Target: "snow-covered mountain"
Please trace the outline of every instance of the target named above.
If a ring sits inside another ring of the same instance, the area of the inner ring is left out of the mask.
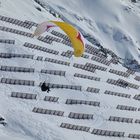
[[[0,80],[0,96],[0,116],[6,120],[0,122],[0,140],[65,140],[77,139],[90,140],[94,139],[98,140],[133,139],[135,138],[140,139],[140,121],[139,117],[140,113],[139,103],[140,97],[139,91],[140,81],[140,60],[139,56],[140,48],[140,41],[139,37],[140,31],[140,5],[139,0],[135,3],[128,0],[75,0],[26,0],[22,1],[16,0],[0,0]],[[52,29],[41,36],[43,38],[33,38],[32,34],[36,28],[37,24],[48,20],[58,20],[68,22],[78,28],[82,33],[86,39],[86,50],[84,54],[81,58],[77,58],[72,55],[73,49],[69,46],[69,42],[64,39],[64,32],[58,28]],[[45,81],[52,87],[49,93],[41,91],[40,84]]]

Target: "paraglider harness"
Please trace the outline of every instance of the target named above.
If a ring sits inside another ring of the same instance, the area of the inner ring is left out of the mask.
[[[50,88],[48,84],[47,86],[45,82],[43,82],[43,84],[41,86],[41,90],[43,91],[47,91],[48,94],[50,92]]]

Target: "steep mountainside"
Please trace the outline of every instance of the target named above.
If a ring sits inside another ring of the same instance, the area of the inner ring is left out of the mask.
[[[139,1],[133,3],[127,0],[54,0],[0,0],[0,91],[0,140],[78,140],[129,140],[140,139],[140,109],[139,105],[140,95],[140,75],[139,71],[140,67],[139,63],[140,41],[139,35],[140,33],[140,6]],[[68,22],[72,24],[80,30],[86,39],[86,46],[84,55],[79,58],[73,57],[73,50],[69,41],[66,40],[66,34],[59,28],[52,29],[38,37],[33,37],[33,33],[39,23],[48,20],[56,20]],[[40,86],[44,81],[50,86],[51,92],[42,92]]]

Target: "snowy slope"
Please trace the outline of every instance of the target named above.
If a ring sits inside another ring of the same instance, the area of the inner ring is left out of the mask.
[[[116,80],[121,79],[133,84],[140,85],[140,83],[133,78],[140,75],[138,72],[127,77],[118,76],[109,72],[110,69],[126,72],[128,70],[120,64],[116,65],[112,63],[108,66],[98,62],[91,60],[92,54],[86,53],[89,57],[88,59],[82,58],[76,58],[73,56],[69,58],[62,56],[62,52],[66,52],[68,50],[72,50],[72,48],[61,43],[53,42],[49,44],[40,41],[36,38],[32,38],[3,31],[0,30],[0,39],[8,39],[15,40],[15,44],[8,44],[0,43],[0,53],[5,53],[26,54],[33,55],[33,59],[21,58],[0,58],[0,66],[10,66],[30,68],[35,68],[35,73],[14,72],[0,71],[0,79],[5,78],[28,80],[33,80],[36,84],[33,86],[28,86],[0,83],[1,87],[0,110],[0,115],[6,118],[7,126],[0,125],[0,140],[17,140],[66,140],[77,139],[90,140],[95,139],[104,140],[123,139],[127,140],[129,134],[140,134],[140,125],[134,121],[139,118],[140,113],[139,108],[139,101],[132,98],[136,95],[139,95],[139,89],[136,89],[128,87],[124,88],[110,84],[106,82],[108,79],[112,79]],[[85,32],[91,35],[99,41],[102,46],[111,50],[124,60],[124,58],[135,59],[139,62],[139,54],[138,49],[140,40],[139,37],[139,4],[133,4],[126,0],[108,0],[108,4],[105,0],[79,0],[75,1],[69,0],[56,0],[52,1],[48,0],[40,0],[46,3],[46,8],[41,7],[39,4],[32,0],[26,0],[22,1],[16,0],[0,0],[0,15],[17,19],[23,21],[27,20],[39,23],[45,20],[63,20],[50,14],[49,8],[63,17]],[[82,86],[82,91],[67,89],[61,89],[54,88],[48,93],[41,92],[39,84],[44,81],[51,83],[65,85],[71,85]],[[100,129],[105,130],[125,132],[124,138],[110,137],[91,134],[93,129]],[[107,68],[106,71],[95,70],[94,73],[73,67],[73,63],[83,64],[90,63]],[[64,116],[59,116],[35,113],[31,110],[35,107],[52,110],[64,111]],[[100,102],[100,106],[91,106],[78,104],[74,105],[65,104],[67,99],[71,99],[91,101],[95,101]],[[91,127],[90,128],[89,132],[76,131],[63,128],[60,127],[61,123],[67,123],[75,125]],[[30,43],[58,51],[58,55],[53,54],[25,47],[24,44],[26,42]],[[11,97],[11,92],[31,93],[37,95],[37,100],[30,100]],[[29,29],[6,22],[0,20],[0,26],[7,27],[31,33],[35,30],[35,26]],[[70,112],[89,114],[93,114],[93,119],[72,119],[68,117]],[[118,122],[108,121],[110,116],[133,118],[133,123]],[[67,75],[63,76],[46,74],[39,72],[43,69],[50,70],[58,70],[65,71]],[[71,66],[67,66],[44,61],[46,57],[63,61],[69,62]],[[100,81],[74,77],[74,73],[77,73],[100,78]],[[130,98],[116,96],[104,94],[106,90],[130,95]],[[116,109],[117,105],[123,105],[135,107],[136,111],[121,110]],[[58,102],[48,102],[43,100],[45,96],[59,97]],[[86,92],[88,87],[100,89],[99,93]],[[43,60],[38,62],[37,58],[38,56],[42,56]],[[98,47],[86,40],[86,42],[96,48]],[[51,31],[43,35],[57,36],[52,35]],[[53,29],[58,32],[63,32],[58,28]],[[111,60],[111,56],[108,56],[107,61]],[[37,10],[36,7],[40,8],[41,11]]]
[[[88,33],[92,35],[95,39],[99,40],[102,45],[107,48],[114,50],[114,52],[122,58],[135,59],[139,62],[139,54],[138,49],[140,40],[139,39],[139,34],[140,28],[139,30],[140,25],[139,21],[140,17],[139,3],[134,5],[128,0],[110,0],[106,2],[107,1],[101,0],[86,0],[88,1],[80,0],[76,1],[62,0],[56,0],[52,1],[50,0],[48,4],[52,6],[51,7],[55,9],[74,25],[79,26]]]

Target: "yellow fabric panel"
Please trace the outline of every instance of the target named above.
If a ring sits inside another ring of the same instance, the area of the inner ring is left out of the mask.
[[[81,40],[77,38],[78,36],[78,31],[71,25],[65,22],[54,21],[50,21],[56,24],[58,26],[67,34],[70,39],[71,42],[74,49],[74,56],[78,57],[82,56],[82,55],[84,52],[84,44]]]

